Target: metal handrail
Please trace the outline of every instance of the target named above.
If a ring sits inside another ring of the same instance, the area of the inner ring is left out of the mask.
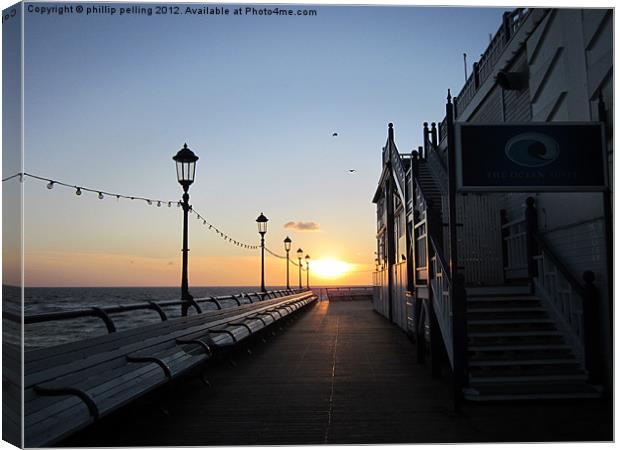
[[[30,324],[61,320],[66,320],[87,317],[96,317],[102,319],[106,325],[108,332],[112,333],[116,331],[114,324],[109,316],[111,314],[115,314],[138,310],[153,310],[159,313],[162,307],[177,306],[190,306],[194,303],[201,303],[213,301],[234,300],[245,294],[234,295],[196,298],[190,302],[179,300],[173,300],[158,302],[149,301],[144,303],[134,303],[126,305],[120,305],[104,307],[94,307],[79,309],[36,314],[26,315],[23,316],[24,324]],[[250,295],[256,295],[262,300],[273,294],[275,298],[298,293],[305,289],[290,289],[288,290],[282,290],[262,292],[248,293]],[[21,322],[21,315],[6,311],[3,311],[3,318],[16,322]],[[160,319],[166,320],[165,315],[160,314]]]

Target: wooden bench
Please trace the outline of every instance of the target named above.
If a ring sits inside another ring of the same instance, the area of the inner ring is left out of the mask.
[[[160,386],[187,373],[208,360],[220,349],[233,346],[315,300],[311,291],[243,305],[235,308],[207,311],[200,314],[168,320],[163,322],[53,347],[25,352],[24,400],[25,404],[25,447],[48,446]]]

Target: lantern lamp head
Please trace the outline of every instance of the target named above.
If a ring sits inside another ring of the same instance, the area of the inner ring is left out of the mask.
[[[261,213],[256,220],[258,226],[258,230],[259,234],[264,235],[267,231],[267,225],[268,219],[261,211]]]
[[[306,262],[308,263],[310,259],[310,257],[311,256],[307,255],[305,257]]]
[[[185,143],[184,146],[172,159],[176,162],[177,176],[178,182],[182,185],[185,191],[187,190],[194,180],[196,162],[199,158],[187,146]]]
[[[285,251],[290,251],[291,247],[291,239],[287,236],[284,240]]]
[[[299,248],[296,253],[297,253],[298,258],[301,259],[303,255],[303,250],[300,248]]]

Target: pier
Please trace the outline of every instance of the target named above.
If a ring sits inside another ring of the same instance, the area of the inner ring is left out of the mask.
[[[521,441],[612,440],[611,416],[601,401],[532,402],[483,404],[467,403],[456,413],[453,408],[448,371],[438,379],[432,378],[428,366],[416,363],[415,347],[401,330],[373,311],[372,303],[364,301],[321,301],[309,306],[263,342],[257,342],[208,367],[205,372],[208,386],[198,378],[193,378],[135,403],[59,444],[63,446],[204,445],[247,445],[377,443],[407,443]]]

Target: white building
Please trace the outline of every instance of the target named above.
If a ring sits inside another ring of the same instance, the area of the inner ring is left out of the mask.
[[[611,236],[611,192],[571,192],[455,193],[453,204],[450,200],[449,122],[447,117],[437,126],[424,127],[422,145],[417,152],[399,154],[391,125],[383,152],[383,170],[373,202],[377,203],[377,271],[375,275],[375,308],[421,342],[430,342],[432,360],[438,362],[438,354],[445,353],[458,382],[457,390],[472,400],[523,398],[593,397],[612,388],[612,314],[610,273],[612,249]],[[502,24],[459,94],[450,103],[456,124],[505,124],[539,122],[598,122],[600,110],[604,112],[610,191],[612,185],[613,119],[613,10],[601,9],[519,9],[505,14]],[[460,301],[457,272],[463,277],[468,299]],[[456,239],[456,272],[451,265],[450,239]],[[525,219],[526,198],[531,197],[532,205],[529,230]],[[594,274],[596,293],[582,276],[588,270]],[[598,152],[602,149],[593,145],[587,152]],[[450,216],[450,205],[455,204],[453,220]]]

